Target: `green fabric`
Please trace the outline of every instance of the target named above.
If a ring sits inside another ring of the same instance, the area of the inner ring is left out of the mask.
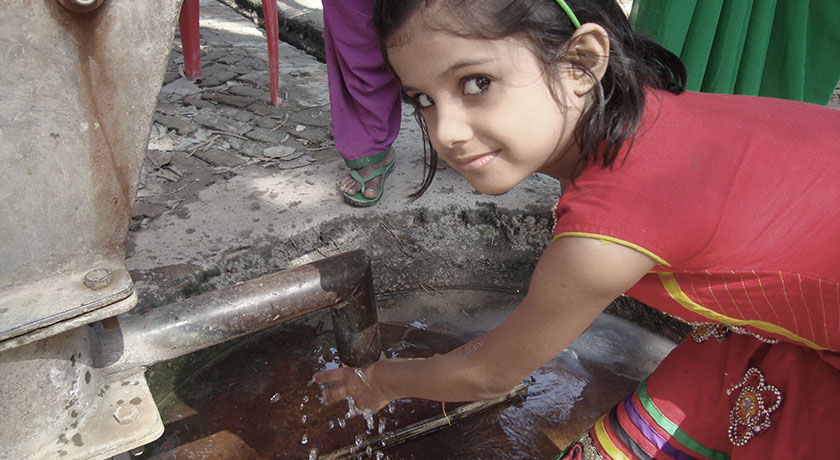
[[[840,14],[836,0],[635,0],[630,18],[635,30],[651,36],[682,59],[686,66],[688,76],[687,89],[696,91],[758,95],[827,104],[840,79],[840,59],[835,55],[840,46]]]

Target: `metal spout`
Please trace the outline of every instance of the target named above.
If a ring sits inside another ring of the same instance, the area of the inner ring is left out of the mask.
[[[203,294],[153,310],[145,315],[126,314],[119,317],[120,329],[108,332],[104,330],[100,360],[108,374],[144,367],[180,356],[330,307],[332,314],[339,357],[346,364],[352,366],[366,366],[380,357],[381,347],[369,257],[364,250],[356,250]]]

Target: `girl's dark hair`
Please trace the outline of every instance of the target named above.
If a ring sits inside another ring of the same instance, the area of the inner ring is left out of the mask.
[[[590,163],[599,163],[603,167],[611,167],[624,143],[630,145],[641,121],[645,99],[645,87],[666,90],[676,94],[685,90],[686,70],[679,58],[648,37],[633,32],[625,14],[615,0],[566,0],[569,6],[581,23],[597,23],[607,31],[610,41],[609,63],[605,75],[592,90],[575,131],[575,138],[581,153],[573,178]],[[576,29],[569,18],[555,0],[376,0],[373,22],[384,52],[388,42],[413,14],[430,7],[441,17],[434,25],[458,35],[472,38],[495,39],[514,37],[524,41],[542,64],[548,79],[559,78],[556,71],[561,63],[567,63],[598,80],[586,66],[568,55],[569,40]],[[419,197],[431,184],[437,165],[437,155],[430,143],[427,129],[420,112],[416,110],[415,115],[421,127],[429,152],[429,169],[424,172],[424,181],[413,197]]]

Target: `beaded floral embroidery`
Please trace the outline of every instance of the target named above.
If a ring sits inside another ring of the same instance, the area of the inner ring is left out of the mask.
[[[728,434],[730,441],[736,446],[743,446],[754,436],[768,429],[771,425],[771,413],[778,409],[782,401],[782,394],[776,387],[766,384],[764,375],[756,368],[750,368],[741,382],[726,391],[730,395],[740,389],[734,406],[731,410],[729,419],[730,423]]]
[[[694,326],[691,333],[695,342],[699,344],[704,342],[713,337],[719,341],[723,340],[730,334],[730,330],[726,325],[719,323],[701,323]]]
[[[693,328],[691,333],[693,338],[696,343],[702,343],[713,337],[720,341],[724,340],[730,333],[734,333],[744,335],[749,335],[764,343],[773,344],[778,343],[777,339],[765,337],[750,331],[742,327],[719,323],[689,323]]]
[[[733,332],[739,334],[745,335],[749,335],[764,343],[773,344],[779,343],[778,339],[766,337],[748,330],[740,326],[728,325],[728,328]]]

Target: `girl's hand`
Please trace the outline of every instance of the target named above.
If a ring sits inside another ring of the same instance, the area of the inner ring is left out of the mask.
[[[368,409],[377,411],[388,404],[391,400],[372,387],[366,373],[372,366],[364,370],[358,368],[346,367],[322,371],[315,374],[313,378],[321,387],[324,400],[329,405],[352,396],[357,407],[361,409]]]

